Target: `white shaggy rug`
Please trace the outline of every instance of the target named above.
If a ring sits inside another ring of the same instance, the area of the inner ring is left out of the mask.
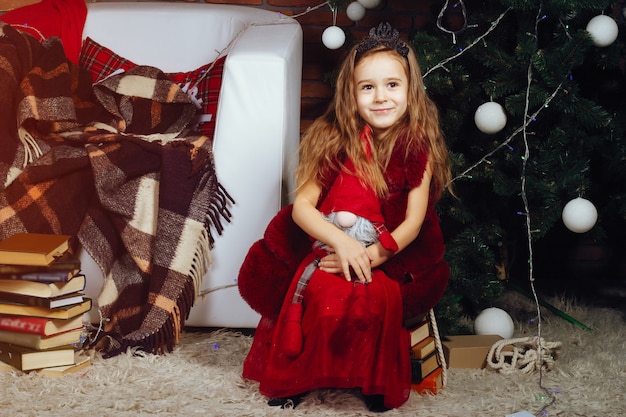
[[[267,406],[265,398],[258,393],[256,384],[242,379],[240,375],[242,362],[251,344],[251,337],[234,331],[219,330],[207,332],[186,332],[174,353],[161,356],[130,353],[106,360],[95,357],[91,366],[78,373],[54,378],[34,373],[0,372],[0,416],[65,416],[69,417],[148,416],[373,416],[381,414],[369,413],[358,398],[350,392],[328,390],[313,392],[294,410],[281,410]],[[626,328],[623,315],[617,310],[579,305],[567,300],[551,299],[553,305],[593,329],[587,331],[542,308],[542,335],[547,342],[562,341],[563,347],[551,371],[542,373],[541,384],[554,394],[555,401],[542,413],[538,412],[550,399],[540,387],[539,373],[505,375],[492,370],[449,370],[447,386],[436,396],[412,394],[408,402],[399,409],[382,414],[386,416],[470,417],[502,417],[522,410],[547,416],[620,417],[626,415]],[[534,303],[516,293],[510,293],[499,304],[517,321],[515,338],[537,335]]]

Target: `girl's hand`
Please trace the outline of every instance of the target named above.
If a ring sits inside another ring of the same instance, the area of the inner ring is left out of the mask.
[[[331,253],[320,260],[318,267],[322,270],[329,273],[343,275],[347,281],[351,281],[353,273],[361,283],[371,282],[371,259],[367,250],[361,243],[351,238],[346,235],[346,238],[338,248],[327,248]]]
[[[320,259],[318,264],[318,268],[325,272],[332,274],[340,274],[342,271],[338,256],[333,252]]]
[[[294,199],[292,215],[294,221],[308,234],[316,240],[323,242],[333,248],[332,264],[327,265],[331,268],[325,271],[343,275],[347,281],[352,281],[352,272],[362,282],[371,282],[371,259],[366,248],[359,242],[349,236],[343,231],[325,219],[316,207],[322,189],[317,183],[310,181],[301,186]]]

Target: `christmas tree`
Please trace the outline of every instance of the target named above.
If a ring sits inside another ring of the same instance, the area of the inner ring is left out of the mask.
[[[410,41],[418,54],[428,92],[440,108],[442,125],[451,151],[454,178],[452,185],[458,197],[447,195],[439,204],[451,273],[449,289],[435,310],[444,335],[468,331],[458,323],[461,316],[472,317],[498,297],[509,283],[534,288],[534,281],[554,279],[548,262],[539,262],[558,233],[571,240],[581,236],[611,242],[622,242],[626,231],[626,199],[624,165],[626,158],[624,80],[624,45],[618,30],[623,21],[622,11],[611,2],[596,0],[494,0],[445,2],[435,25],[415,34]],[[572,205],[574,225],[564,226],[563,209],[569,201],[590,203],[582,208]],[[597,220],[584,209],[590,207],[597,212]]]

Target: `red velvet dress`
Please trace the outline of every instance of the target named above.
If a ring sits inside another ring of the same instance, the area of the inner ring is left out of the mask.
[[[285,303],[277,321],[265,318],[261,320],[254,337],[254,343],[244,363],[243,377],[260,381],[260,392],[269,397],[282,397],[296,395],[320,388],[361,388],[364,395],[381,394],[385,396],[385,406],[396,409],[409,398],[411,378],[409,359],[409,334],[402,326],[402,301],[398,283],[389,278],[380,270],[374,272],[372,282],[367,287],[372,322],[366,330],[359,330],[351,323],[349,307],[354,284],[334,274],[329,274],[317,269],[313,274],[304,294],[302,325],[304,340],[302,353],[294,358],[285,356],[279,347],[286,307],[291,303]],[[292,294],[295,288],[293,284],[288,293]],[[313,259],[307,258],[303,263],[307,264]]]
[[[350,307],[354,284],[336,275],[326,273],[318,269],[313,274],[304,293],[302,323],[304,340],[301,354],[290,358],[282,353],[279,342],[284,335],[286,313],[298,280],[292,280],[277,318],[264,313],[257,329],[251,349],[244,363],[243,377],[260,382],[260,392],[269,397],[283,397],[296,395],[323,388],[360,388],[365,395],[384,395],[384,406],[397,409],[409,398],[411,382],[411,370],[409,358],[410,344],[408,332],[402,324],[407,311],[423,313],[436,304],[442,293],[448,278],[447,266],[441,257],[443,253],[443,242],[440,238],[440,231],[433,205],[429,203],[425,234],[439,237],[430,242],[417,242],[401,252],[423,249],[427,246],[437,246],[421,252],[432,253],[432,265],[421,264],[418,269],[422,271],[414,290],[404,280],[411,282],[411,276],[391,279],[382,268],[374,270],[372,282],[367,287],[372,323],[364,330],[357,329],[351,321]],[[403,219],[408,192],[421,183],[425,167],[425,155],[420,153],[407,160],[404,156],[405,146],[394,152],[386,174],[391,196],[382,204],[388,213],[387,223],[391,231]],[[246,288],[254,280],[258,286],[264,273],[254,266],[260,266],[257,253],[265,253],[254,247],[250,259],[244,262],[240,277],[244,298],[248,298]],[[299,277],[304,266],[310,263],[316,255],[310,254],[301,261],[294,277]],[[419,252],[402,254],[408,258],[420,258]],[[266,232],[264,245],[271,242],[271,236]],[[389,271],[404,271],[403,266]],[[253,279],[255,269],[259,275]]]

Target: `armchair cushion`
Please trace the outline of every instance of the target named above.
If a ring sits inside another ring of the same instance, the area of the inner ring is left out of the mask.
[[[211,63],[206,64],[192,71],[184,72],[165,73],[171,80],[182,88],[186,86],[190,89],[196,87],[195,97],[202,102],[197,112],[197,122],[200,132],[210,138],[214,137],[216,114],[218,105],[219,93],[221,88],[224,65],[227,56],[223,56]],[[128,71],[140,65],[119,55],[107,47],[88,37],[84,40],[79,57],[79,65],[91,72],[93,82],[99,82],[116,71],[121,70]],[[204,75],[208,70],[208,76]]]

